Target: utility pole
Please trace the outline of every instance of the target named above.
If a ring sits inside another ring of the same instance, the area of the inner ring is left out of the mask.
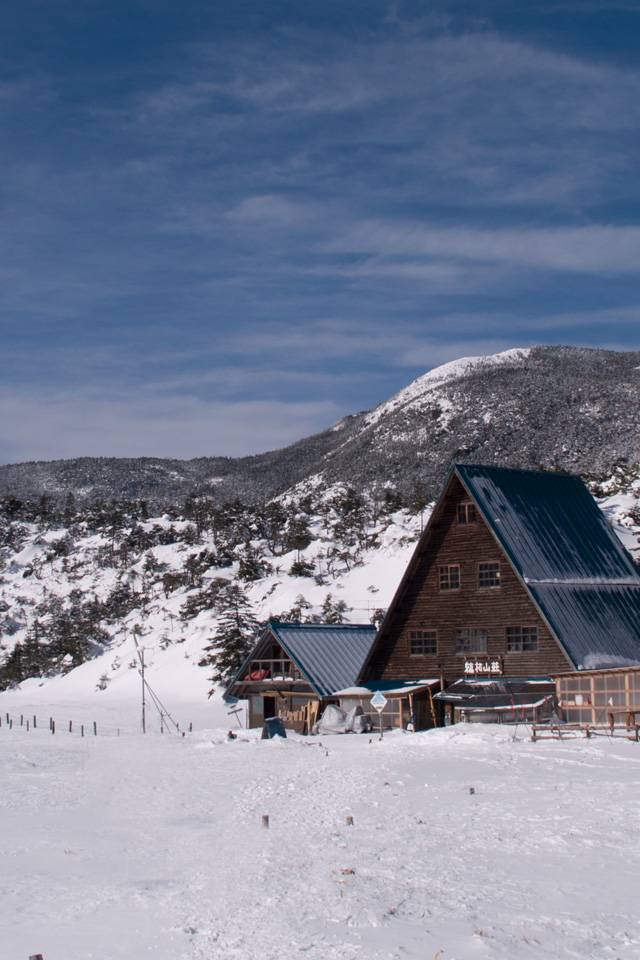
[[[146,701],[145,697],[146,689],[145,673],[144,648],[139,645],[136,633],[134,628],[133,634],[134,642],[136,650],[140,663],[141,668],[139,672],[141,677],[142,687],[142,731],[144,735],[146,732]]]
[[[143,734],[146,734],[146,712],[145,689],[145,671],[144,652],[144,648],[141,648],[140,653],[141,668],[142,688],[142,730]]]

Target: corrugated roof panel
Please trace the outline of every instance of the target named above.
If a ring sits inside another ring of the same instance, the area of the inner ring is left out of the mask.
[[[481,682],[462,680],[454,682],[444,691],[434,695],[434,700],[453,704],[460,709],[471,710],[515,710],[523,706],[539,706],[553,698],[555,693],[555,685],[552,680],[536,682],[504,679],[499,681]]]
[[[331,696],[334,691],[354,685],[377,634],[377,629],[374,625],[324,624],[296,624],[271,621],[268,626],[306,676],[321,697]]]
[[[640,662],[640,584],[636,586],[537,583],[529,585],[530,590],[555,632],[564,642],[569,654],[577,668],[588,668],[612,666]]]
[[[640,584],[640,573],[609,525],[581,478],[573,475],[472,465],[456,464],[455,468],[479,506],[485,518],[523,578],[534,580],[578,580],[585,579],[606,581],[635,580]]]

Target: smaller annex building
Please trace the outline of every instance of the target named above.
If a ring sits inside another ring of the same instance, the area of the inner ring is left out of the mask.
[[[580,477],[566,474],[455,463],[359,676],[359,683],[438,676],[441,688],[435,699],[445,708],[439,719],[502,717],[524,705],[527,718],[541,719],[552,710],[556,692],[552,676],[605,667],[640,665],[640,573]]]
[[[640,717],[640,666],[620,666],[601,669],[593,669],[561,674],[554,677],[557,688],[558,712],[561,719],[569,723],[577,723],[593,725],[623,723],[628,726],[634,725]]]
[[[269,621],[255,646],[224,694],[249,701],[249,727],[261,727],[266,720],[280,715],[286,728],[305,734],[309,732],[327,704],[340,704],[336,691],[353,686],[363,666],[377,633],[376,627],[371,624],[316,624]]]

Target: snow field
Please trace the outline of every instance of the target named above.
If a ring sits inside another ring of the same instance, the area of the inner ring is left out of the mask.
[[[459,726],[417,734],[331,737],[260,741],[256,731],[238,731],[238,740],[225,739],[230,722],[220,703],[185,705],[172,711],[185,727],[193,717],[193,735],[138,734],[138,704],[111,704],[97,718],[100,734],[82,739],[74,733],[0,728],[2,833],[1,907],[2,960],[22,960],[39,951],[49,960],[294,960],[381,960],[385,958],[511,960],[562,958],[636,960],[640,953],[637,900],[640,841],[640,748],[622,738],[530,743],[528,728]],[[92,704],[54,704],[52,716],[73,710],[77,721],[87,722],[98,709]],[[33,708],[14,694],[0,698],[1,711],[28,715]],[[270,816],[270,829],[262,829],[262,815]],[[202,729],[206,720],[222,729]]]

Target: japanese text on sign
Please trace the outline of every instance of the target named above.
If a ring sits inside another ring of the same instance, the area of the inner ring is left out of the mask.
[[[483,661],[473,660],[475,661],[467,660],[464,665],[464,671],[465,675],[502,675],[502,663],[498,660]]]

